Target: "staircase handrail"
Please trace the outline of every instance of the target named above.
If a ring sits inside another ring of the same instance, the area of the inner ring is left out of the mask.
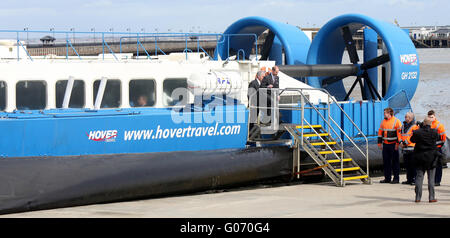
[[[281,90],[280,96],[283,92],[288,91],[296,91],[300,93],[302,101],[306,99],[307,102],[316,112],[323,120],[327,125],[328,127],[328,134],[330,130],[330,128],[333,132],[338,138],[341,145],[341,147],[342,151],[344,147],[343,144],[343,140],[341,137],[334,129],[326,119],[304,94],[301,92],[305,89],[283,89],[285,90]],[[344,153],[340,153],[340,158],[329,145],[324,141],[322,137],[321,138],[317,132],[318,131],[313,130],[319,137],[326,146],[336,157],[340,159],[341,175],[341,184],[343,184],[343,157]],[[302,124],[301,128],[302,130],[301,132],[302,136],[301,141],[303,147],[304,144],[303,132],[304,128],[303,123],[305,122],[310,126],[311,126],[309,122],[304,118],[304,107],[305,103],[301,101],[302,112],[302,116],[301,120]],[[332,120],[338,128],[342,130],[335,122],[336,121]],[[328,114],[328,119],[332,119],[329,113]],[[329,101],[330,100],[327,100],[327,105]],[[328,107],[328,112],[329,110],[329,105]]]
[[[363,152],[350,136],[348,136],[345,132],[334,120],[330,115],[328,112],[328,120],[329,118],[345,136],[357,149],[366,159],[366,174],[369,175],[369,162],[368,143],[368,139],[360,129],[338,103],[336,99],[331,95],[329,93],[327,90],[320,88],[287,88],[285,89],[276,89],[282,91],[280,92],[289,91],[295,91],[299,92],[302,97],[302,99],[306,99],[311,106],[322,118],[326,122],[328,126],[334,130],[329,124],[329,122],[323,118],[323,116],[317,109],[303,93],[302,91],[320,91],[327,94],[328,96],[327,104],[328,106],[328,111],[330,110],[330,99],[333,101],[349,120],[358,131],[359,134],[362,135],[366,143],[366,154]],[[338,134],[339,139],[343,139],[339,136]],[[302,106],[303,108],[303,103]],[[302,120],[304,119],[303,117]]]
[[[340,153],[340,156],[338,156],[335,152],[326,142],[319,134],[316,130],[313,130],[315,133],[320,139],[332,153],[335,157],[340,159],[341,161],[341,184],[343,184],[343,163],[344,153]],[[314,150],[315,153],[319,156],[321,156],[318,150],[312,146],[311,147],[308,143],[310,142],[307,142],[309,151],[310,150]],[[341,148],[343,148],[343,141],[340,137],[339,140],[341,144]],[[307,120],[303,120],[311,127],[312,126]],[[329,167],[335,172],[337,173],[334,169],[333,167]],[[304,141],[303,137],[301,138],[302,142]],[[303,131],[303,128],[302,129]]]
[[[303,94],[302,89],[268,89],[264,88],[261,92],[268,91],[275,91],[277,94],[279,90],[280,91],[282,92],[276,95],[281,95],[283,92],[288,91],[295,91],[300,93],[303,102],[304,98],[320,116],[328,126],[338,138],[341,145],[342,151],[343,149],[343,141],[341,137],[325,118],[318,110],[314,105],[312,105],[308,98]],[[337,158],[341,160],[341,180],[343,179],[343,154],[342,152],[340,157],[335,152],[326,142],[319,134],[316,130],[313,130],[310,123],[305,119],[303,114],[304,110],[304,104],[302,101],[301,105],[302,116],[301,121],[301,144],[303,147],[304,143],[304,122],[306,122],[311,128],[314,132],[322,141],[325,145],[336,157]],[[270,107],[259,107],[257,108],[264,109],[270,109]],[[341,185],[344,182],[342,181],[341,181]],[[329,130],[328,133],[330,134]],[[274,95],[276,94],[271,94]]]

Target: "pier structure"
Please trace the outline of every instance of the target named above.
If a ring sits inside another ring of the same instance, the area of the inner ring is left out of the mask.
[[[151,40],[140,40],[139,43],[135,40],[130,39],[125,41],[121,41],[118,39],[113,39],[106,41],[107,47],[101,40],[101,39],[96,42],[87,42],[80,39],[71,43],[72,47],[63,42],[59,43],[51,44],[35,43],[27,45],[27,49],[31,56],[62,55],[77,56],[77,52],[79,56],[86,56],[99,55],[103,53],[111,53],[111,51],[115,53],[133,53],[134,56],[146,56],[146,52],[150,55],[167,54],[174,52],[182,52],[186,49],[195,52],[200,49],[199,46],[208,54],[212,56],[217,43],[216,40],[202,40],[198,41],[194,39],[184,40],[179,39],[163,40],[159,41]]]
[[[420,39],[413,39],[412,37],[412,40],[417,48],[449,48],[450,46],[450,37],[445,38],[443,37],[426,37],[428,38]]]
[[[403,27],[409,30],[409,34],[417,49],[418,48],[450,48],[450,26],[414,26],[410,27]]]
[[[79,37],[62,35],[44,36],[40,41],[28,41],[28,35],[25,42],[27,50],[31,56],[65,55],[72,56],[86,56],[99,55],[105,53],[131,53],[135,56],[166,54],[173,52],[191,51],[193,52],[202,51],[212,56],[220,38],[220,34],[199,34],[199,38],[192,34],[153,34],[149,36],[135,36],[125,35],[118,33],[110,33],[113,35],[103,39],[98,35],[88,39]],[[412,27],[401,27],[407,32],[417,48],[450,48],[450,26],[433,27],[421,26],[414,26]],[[362,28],[353,37],[357,50],[363,50],[364,40]],[[305,28],[298,27],[312,40],[321,28]],[[269,32],[265,32],[258,37],[258,54],[261,54],[262,45]],[[382,40],[378,39],[379,48],[382,48]]]

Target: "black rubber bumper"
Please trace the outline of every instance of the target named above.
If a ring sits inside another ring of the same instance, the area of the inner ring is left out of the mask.
[[[0,158],[0,214],[100,203],[153,197],[186,193],[207,190],[275,177],[289,175],[292,170],[292,149],[285,147],[272,147],[268,148],[256,148],[229,150],[136,154],[54,157],[12,158]]]

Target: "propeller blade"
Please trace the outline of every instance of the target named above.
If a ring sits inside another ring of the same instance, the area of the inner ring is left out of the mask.
[[[378,100],[380,100],[382,99],[380,95],[370,79],[369,75],[366,70],[363,74],[363,77],[365,81],[368,85],[370,94],[371,94],[373,100],[375,98],[374,95],[375,94]]]
[[[363,100],[367,100],[367,96],[365,91],[364,89],[363,80],[361,76],[358,81],[359,83],[361,93],[362,99]]]
[[[362,77],[358,76],[357,77],[350,89],[346,95],[344,99],[344,101],[346,101],[350,98],[349,97],[354,89],[357,83],[361,83],[361,78]]]
[[[272,48],[273,43],[275,36],[275,34],[271,31],[269,30],[268,34],[262,47],[261,52],[261,56],[260,60],[267,60],[269,56],[271,48]]]
[[[370,60],[369,61],[364,63],[361,65],[361,69],[364,70],[370,69],[381,65],[386,63],[390,61],[390,57],[389,54],[384,54],[380,56]]]
[[[342,32],[345,44],[348,54],[350,58],[351,63],[356,64],[359,62],[359,58],[357,52],[356,45],[349,27],[347,26],[346,26],[342,28]]]

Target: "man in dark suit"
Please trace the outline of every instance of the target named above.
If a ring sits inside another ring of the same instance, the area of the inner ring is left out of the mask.
[[[267,108],[270,108],[272,104],[271,102],[272,100],[272,94],[271,89],[274,89],[279,88],[279,79],[278,72],[279,74],[279,69],[277,66],[273,66],[272,68],[272,72],[265,76],[262,81],[261,83],[261,87],[259,88],[267,88]],[[267,109],[267,116],[271,116],[271,110],[269,109]]]
[[[277,66],[273,66],[272,68],[272,72],[268,74],[268,75],[264,77],[261,83],[261,88],[279,88],[279,79],[278,72],[279,74],[279,69]]]
[[[250,117],[249,119],[252,127],[254,123],[258,123],[257,122],[259,111],[259,95],[258,91],[259,89],[265,73],[264,71],[258,71],[254,80],[250,82],[248,89],[248,94],[250,113]]]
[[[264,71],[258,71],[256,75],[254,80],[250,82],[249,87],[249,97],[250,95],[250,90],[251,92],[250,88],[253,88],[255,92],[256,91],[260,88],[261,82],[263,80],[264,76]]]
[[[437,154],[436,143],[439,139],[439,135],[437,131],[431,128],[432,123],[431,119],[427,117],[421,125],[420,128],[414,131],[410,139],[411,142],[416,143],[414,149],[414,164],[417,170],[415,191],[416,195],[415,202],[420,202],[422,193],[422,185],[424,177],[425,172],[427,172],[428,178],[429,202],[437,202],[435,195],[434,187],[435,181],[435,175],[437,164]]]

